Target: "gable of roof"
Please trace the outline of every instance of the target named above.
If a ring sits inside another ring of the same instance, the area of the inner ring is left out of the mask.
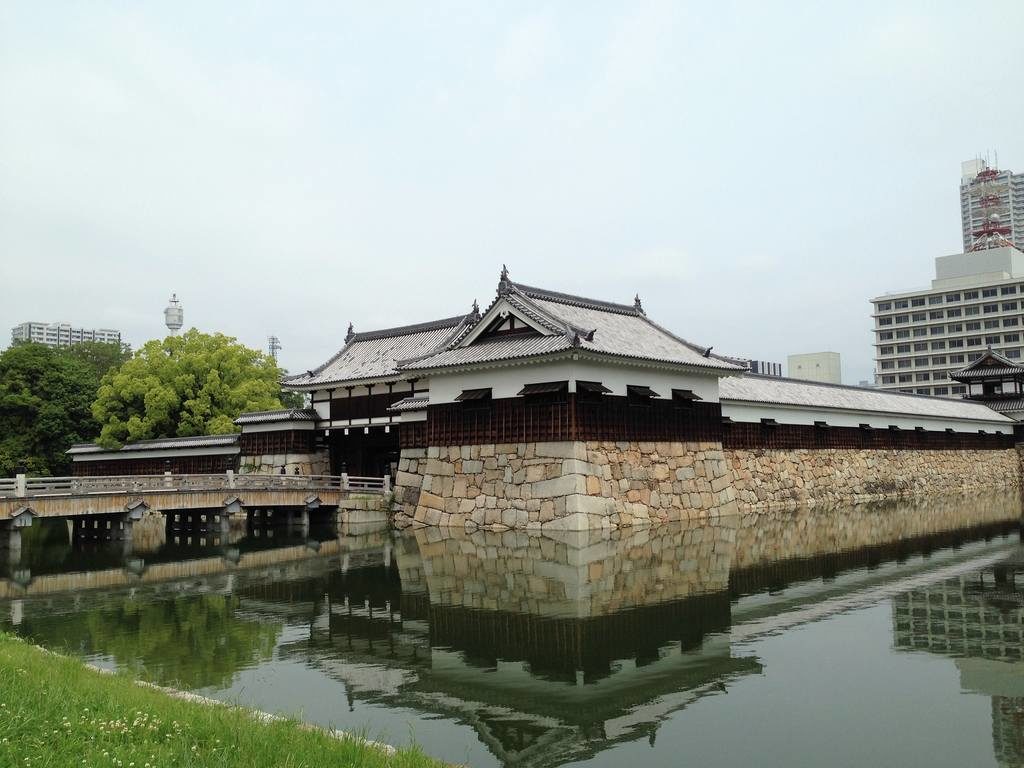
[[[295,408],[268,411],[248,412],[242,414],[232,422],[240,426],[245,425],[297,421],[317,421],[318,415],[314,409]]]
[[[950,373],[951,378],[958,381],[966,381],[975,379],[1017,376],[1024,376],[1024,365],[1015,362],[989,348],[981,357],[961,369]]]
[[[898,414],[911,416],[1005,423],[1013,421],[977,401],[933,397],[858,387],[752,374],[723,378],[719,384],[719,396],[724,406],[730,401],[829,409]]]
[[[383,379],[399,376],[398,361],[423,355],[448,344],[477,319],[476,311],[469,314],[405,326],[359,333],[350,332],[343,347],[324,364],[315,369],[283,379],[282,383],[286,388],[308,389],[337,383]]]
[[[575,349],[596,354],[694,367],[722,373],[731,373],[743,370],[741,366],[711,353],[711,349],[698,346],[679,337],[647,318],[637,298],[633,305],[612,303],[511,282],[503,271],[496,298],[471,330],[442,349],[413,360],[403,361],[398,365],[405,370],[425,370],[542,356]],[[480,338],[480,331],[490,326],[498,313],[510,308],[529,322],[542,336]]]

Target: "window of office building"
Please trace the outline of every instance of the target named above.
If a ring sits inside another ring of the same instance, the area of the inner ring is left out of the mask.
[[[880,348],[880,354],[885,355],[892,354],[894,350],[892,346],[884,346]]]
[[[885,341],[893,339],[893,333],[890,331],[886,332],[881,332],[879,335],[879,339]]]
[[[931,350],[941,350],[946,348],[946,344],[945,341],[935,341],[931,343]]]
[[[935,387],[933,394],[937,396],[945,396],[949,394],[947,387]]]
[[[933,380],[947,380],[947,372],[943,371],[938,371],[933,373]]]
[[[910,338],[910,331],[907,329],[901,329],[896,332],[896,339],[905,338]]]
[[[892,317],[884,317],[877,319],[880,326],[892,325],[893,321]]]
[[[1005,334],[1003,338],[1005,343],[1015,343],[1019,342],[1020,338],[1020,333],[1011,333],[1009,334]]]
[[[946,356],[937,356],[932,358],[932,365],[943,365],[947,364],[947,360]]]
[[[1021,349],[1013,349],[1006,351],[1007,358],[1017,359],[1021,357]]]
[[[878,311],[888,311],[892,309],[892,304],[887,302],[885,303],[880,303],[876,306]]]
[[[979,337],[967,337],[967,346],[969,347],[976,346],[980,346],[982,343],[982,339]]]
[[[880,381],[884,384],[895,384],[895,376],[888,375],[890,376],[882,376]]]
[[[881,360],[880,367],[883,370],[888,370],[894,368],[894,361],[890,360],[882,361]]]
[[[964,312],[966,316],[975,316],[980,314],[980,307],[976,305],[966,307]]]
[[[909,322],[909,315],[897,315],[895,318],[897,324],[904,324]]]
[[[944,298],[940,295],[933,295],[928,298],[928,302],[930,305],[941,304]]]
[[[982,289],[982,298],[986,298],[993,297],[997,295],[997,289],[995,288]]]
[[[966,323],[966,329],[968,332],[973,331],[980,330],[981,326],[980,320]]]
[[[955,355],[950,355],[949,360],[950,364],[958,364],[958,363],[962,364],[964,361],[964,355],[960,354]]]
[[[914,359],[914,367],[924,367],[929,365],[929,357],[918,357]]]
[[[912,374],[903,374],[898,376],[899,383],[906,383],[912,381]]]
[[[911,300],[911,306],[916,307],[920,306],[924,306],[926,302],[925,301],[924,297],[916,297]]]
[[[1000,323],[998,319],[988,320],[984,321],[984,325],[985,329],[991,329],[1000,327]]]
[[[953,293],[949,294],[946,294],[945,299],[947,302],[951,302],[960,301],[961,297],[959,293]]]
[[[998,312],[999,308],[999,304],[984,304],[983,307],[984,313],[987,314]]]
[[[951,394],[964,394],[966,391],[966,387],[963,385],[955,385],[950,388],[951,390]]]
[[[954,317],[958,317],[962,316],[962,309],[958,308],[954,308],[946,311],[946,315],[951,318]]]
[[[908,300],[899,300],[894,303],[894,307],[897,309],[904,309],[908,308]]]
[[[1017,327],[1019,324],[1019,318],[1015,317],[1010,318],[1003,318],[1003,327]]]
[[[907,359],[901,359],[897,361],[897,368],[907,368],[911,367],[911,360]]]
[[[946,332],[944,326],[931,326],[930,331],[931,335],[942,335]]]
[[[967,291],[963,293],[964,300],[968,300],[980,298],[979,297],[978,291]]]
[[[985,344],[989,346],[999,344],[1000,338],[997,334],[993,336],[985,336]]]
[[[911,345],[907,344],[901,344],[896,346],[897,353],[902,354],[909,353],[911,350]]]
[[[958,323],[956,324],[951,324],[947,326],[948,333],[959,333],[963,331],[963,324]]]
[[[967,362],[969,363],[973,362],[977,360],[982,356],[981,353],[976,352],[974,353],[968,353],[967,358]]]
[[[916,313],[912,315],[912,322],[923,322],[927,319],[925,313]]]
[[[1005,286],[1001,288],[1001,295],[1005,296],[1008,295],[1015,295],[1017,292],[1017,286]]]
[[[915,393],[919,395],[924,395],[926,396],[930,394],[930,389],[926,388],[919,388],[915,390]]]
[[[951,339],[948,343],[950,348],[960,348],[964,347],[964,339]]]
[[[922,328],[917,328],[913,329],[913,337],[923,337],[928,335],[928,329],[924,327],[920,327]]]
[[[1014,301],[1010,302],[1002,302],[1002,311],[1014,311],[1018,309],[1018,302]]]
[[[929,373],[925,372],[926,373],[919,373],[915,375],[915,380],[919,382],[930,381],[931,378]]]
[[[927,351],[928,347],[928,342],[918,342],[913,345],[914,352]]]

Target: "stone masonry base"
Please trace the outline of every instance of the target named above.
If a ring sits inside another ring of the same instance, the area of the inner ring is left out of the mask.
[[[1021,464],[1018,450],[857,450],[845,449],[751,450],[723,449],[720,443],[574,441],[434,447],[402,450],[395,486],[394,517],[396,524],[493,529],[585,530],[718,517],[756,508],[876,500],[923,494],[938,494],[1021,485]]]

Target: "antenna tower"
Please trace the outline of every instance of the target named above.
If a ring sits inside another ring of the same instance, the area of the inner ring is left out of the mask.
[[[279,339],[276,335],[270,335],[268,338],[268,348],[270,356],[277,362],[279,354],[282,348],[282,345]]]
[[[982,219],[981,223],[972,230],[973,241],[968,251],[972,252],[1013,245],[1009,238],[1012,229],[1007,222],[1008,207],[1004,199],[1009,200],[1009,186],[1007,178],[995,167],[991,167],[985,162],[984,167],[969,184],[968,193],[975,202]]]

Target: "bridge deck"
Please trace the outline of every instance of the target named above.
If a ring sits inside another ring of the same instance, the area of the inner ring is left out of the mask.
[[[34,478],[19,477],[0,481],[0,523],[13,520],[29,511],[33,517],[58,517],[71,518],[84,516],[122,514],[141,504],[150,509],[162,512],[195,509],[221,509],[228,505],[243,507],[302,507],[311,504],[327,507],[349,506],[348,502],[360,499],[378,499],[390,489],[389,478],[337,476],[239,475],[229,472],[224,474],[86,477]]]

